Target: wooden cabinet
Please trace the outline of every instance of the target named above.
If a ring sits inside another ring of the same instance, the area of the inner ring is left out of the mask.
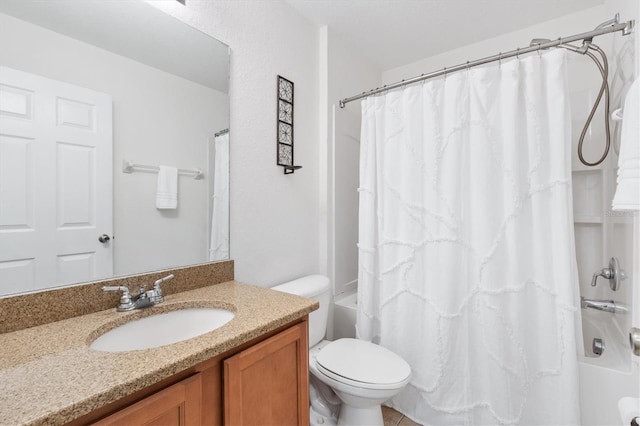
[[[300,321],[267,334],[177,374],[151,386],[96,410],[68,424],[70,426],[91,424],[100,426],[115,425],[172,425],[309,425],[308,372],[308,341],[307,316]]]
[[[298,324],[225,360],[224,365],[224,425],[303,425],[309,423],[308,370],[308,349],[306,324]]]
[[[179,382],[107,417],[93,424],[96,426],[105,426],[154,425],[173,426],[198,425],[202,424],[202,375],[200,373]]]

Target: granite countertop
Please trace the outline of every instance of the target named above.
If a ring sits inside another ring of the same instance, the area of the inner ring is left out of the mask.
[[[167,296],[164,303],[147,309],[124,313],[119,313],[112,309],[72,318],[0,335],[0,425],[35,424],[63,424],[220,354],[304,316],[319,307],[316,301],[230,280],[227,282]],[[235,318],[220,328],[195,338],[158,348],[118,353],[92,351],[88,345],[99,335],[129,320],[181,308],[182,307],[220,307],[235,311]]]

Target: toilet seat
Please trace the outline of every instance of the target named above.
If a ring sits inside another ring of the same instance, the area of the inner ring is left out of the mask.
[[[361,340],[348,338],[337,340],[326,345],[318,353],[315,360],[319,372],[341,383],[365,389],[395,389],[403,387],[409,380],[411,375],[411,369],[407,362],[397,355],[386,348]]]

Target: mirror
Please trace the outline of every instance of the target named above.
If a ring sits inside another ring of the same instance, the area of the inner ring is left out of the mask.
[[[0,296],[229,258],[228,152],[229,100],[229,47],[140,0],[117,1],[109,0],[3,0],[0,4]]]

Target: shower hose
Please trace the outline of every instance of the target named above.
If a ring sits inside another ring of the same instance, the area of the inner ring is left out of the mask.
[[[586,43],[587,49],[583,52],[594,61],[598,68],[602,77],[602,83],[598,95],[582,130],[578,144],[578,155],[582,164],[589,166],[596,166],[602,163],[607,156],[610,149],[611,141],[611,136],[609,119],[610,97],[608,79],[608,61],[605,53],[600,47],[591,43]],[[583,151],[584,139],[598,107],[604,94],[605,100],[604,105],[605,141],[605,147],[602,155],[596,162],[589,162],[584,158]],[[582,53],[579,49],[571,45],[564,46],[573,52]],[[596,51],[602,58],[602,64],[600,61],[589,49]]]

